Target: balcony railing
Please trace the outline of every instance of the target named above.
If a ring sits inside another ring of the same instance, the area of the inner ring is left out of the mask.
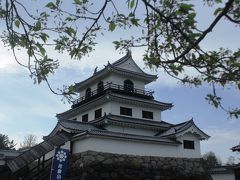
[[[104,94],[107,91],[115,92],[117,93],[134,96],[136,97],[140,97],[148,99],[153,99],[153,95],[154,91],[148,90],[146,90],[134,88],[131,86],[125,86],[117,84],[111,83],[107,83],[90,92],[86,93],[86,95],[79,98],[73,102],[73,107],[74,107],[85,102],[93,99],[100,95]]]

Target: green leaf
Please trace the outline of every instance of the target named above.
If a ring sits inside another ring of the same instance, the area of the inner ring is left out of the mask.
[[[57,7],[53,2],[49,2],[45,7],[47,7],[51,9],[56,9]]]
[[[190,19],[194,19],[196,15],[196,13],[191,13],[189,14],[188,15],[189,20]]]
[[[129,20],[131,21],[131,23],[136,26],[138,26],[140,24],[138,23],[139,19],[133,18]]]
[[[6,14],[6,11],[2,9],[1,8],[0,6],[0,18],[5,18]]]
[[[15,25],[18,29],[20,25],[20,22],[17,18],[17,20],[15,20]]]
[[[115,44],[115,49],[117,50],[120,46],[120,42],[118,41],[113,41],[113,44]]]
[[[181,9],[188,10],[192,10],[193,8],[192,9],[193,5],[192,4],[188,4],[182,3],[180,6]]]
[[[112,21],[109,25],[109,29],[112,33],[115,29],[116,27],[116,24],[113,22]]]
[[[79,0],[74,0],[74,3],[77,4],[81,4],[81,1]]]
[[[39,44],[36,44],[40,52],[43,56],[46,54],[46,50],[45,49],[42,45],[38,43]]]
[[[131,10],[133,8],[135,4],[135,0],[132,0],[128,2],[128,6]]]
[[[214,12],[214,14],[215,16],[219,14],[221,12],[222,12],[223,9],[221,8],[217,8]]]
[[[55,47],[55,50],[59,50],[59,52],[62,46],[59,44],[58,43]]]
[[[38,20],[36,24],[35,25],[34,31],[35,29],[35,31],[39,31],[41,28],[41,22],[39,21]]]
[[[215,0],[216,3],[222,3],[222,0]]]
[[[240,68],[240,63],[236,62],[235,62],[231,64],[231,67],[235,67]]]
[[[45,55],[46,51],[43,47],[44,46],[40,46],[40,48],[39,49],[41,54],[44,55]]]
[[[47,39],[49,38],[48,34],[44,33],[42,33],[39,35],[42,40],[46,43]]]
[[[189,4],[182,3],[182,5],[181,3],[178,12],[179,10],[178,14],[179,13],[182,14],[180,13],[186,14],[191,10],[193,10],[193,6],[195,5]]]
[[[68,27],[67,29],[66,27],[65,34],[66,32],[69,36],[73,37],[76,33],[76,31],[72,28]]]

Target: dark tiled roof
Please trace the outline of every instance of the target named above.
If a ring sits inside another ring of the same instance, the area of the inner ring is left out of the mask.
[[[61,133],[58,133],[53,136],[46,139],[41,143],[34,146],[28,150],[24,152],[15,158],[7,162],[8,167],[10,168],[12,172],[15,172],[20,169],[24,167],[32,162],[36,160],[45,154],[53,150],[55,146],[59,146],[64,144],[65,142],[69,141],[70,135],[64,132],[59,132]]]
[[[156,108],[158,108],[163,111],[173,107],[174,106],[170,103],[166,103],[159,101],[151,99],[144,99],[133,97],[134,96],[123,95],[111,92],[108,92],[86,103],[82,104],[77,107],[71,109],[61,113],[57,114],[57,118],[62,119],[67,119],[71,117],[72,116],[74,116],[79,113],[78,112],[79,109],[85,108],[94,104],[94,103],[98,103],[99,105],[99,102],[103,103],[107,101],[114,100],[114,99],[117,101],[123,101],[133,103],[141,103],[145,105],[146,106],[153,106]],[[69,114],[72,114],[70,117]]]
[[[147,105],[152,105],[156,106],[161,107],[161,110],[166,110],[172,107],[173,107],[172,103],[165,103],[160,101],[149,99],[142,99],[136,98],[133,96],[125,96],[120,94],[114,93],[109,93],[110,96],[117,98],[121,100],[130,101],[136,103],[136,102],[143,103]]]
[[[112,71],[121,72],[133,75],[134,76],[139,78],[140,77],[147,79],[148,79],[149,83],[150,82],[156,79],[158,77],[155,75],[148,74],[141,70],[138,66],[133,60],[133,62],[140,71],[139,73],[137,72],[132,71],[121,68],[118,67],[118,65],[123,63],[129,59],[129,58],[133,59],[132,58],[130,53],[127,53],[125,56],[111,64],[109,63],[102,69],[93,74],[92,76],[88,78],[81,82],[75,84],[76,89],[77,89],[81,88],[79,87],[87,83],[91,80],[99,78],[103,75],[108,73]]]
[[[86,111],[89,107],[90,106],[94,105],[94,106],[103,104],[105,102],[110,100],[106,98],[108,97],[106,96],[110,93],[106,93],[96,98],[92,99],[92,100],[82,104],[74,108],[72,108],[64,112],[60,113],[59,113],[55,116],[59,119],[66,119],[71,118],[71,117],[76,115],[80,113],[79,112],[78,110],[82,110]]]
[[[163,121],[159,121],[159,122],[151,120],[147,120],[138,118],[134,118],[122,116],[109,114],[99,119],[89,122],[96,125],[110,124],[114,124],[126,126],[138,127],[142,128],[160,130],[165,130],[172,126],[170,125],[172,124],[167,123]]]
[[[147,141],[159,143],[176,144],[181,144],[181,142],[174,140],[170,140],[172,139],[158,137],[154,136],[150,136],[136,135],[125,133],[115,132],[104,130],[89,130],[84,133],[75,135],[73,138],[76,138],[80,136],[84,136],[88,134],[88,135],[101,136],[112,138],[123,139],[133,140],[138,141]]]
[[[73,120],[59,120],[59,122],[58,123],[63,127],[70,130],[73,133],[75,133],[88,130],[91,129],[99,129],[97,128],[91,124],[90,123],[86,123]]]
[[[117,67],[120,65],[124,63],[129,60],[132,61],[132,62],[138,70],[139,72],[139,73],[131,71],[133,73],[135,73],[139,75],[144,75],[150,77],[148,78],[152,78],[156,79],[158,77],[155,75],[153,75],[145,73],[135,62],[132,57],[131,51],[128,50],[127,54],[123,57],[111,64],[110,65],[110,66],[116,68],[114,69],[127,72],[131,72],[128,70]]]
[[[228,165],[224,166],[217,166],[212,168],[208,170],[210,173],[211,174],[230,174],[228,173],[234,174],[234,170],[233,172],[234,166]]]
[[[158,77],[155,75],[148,74],[142,71],[141,73],[139,72],[132,71],[117,67],[110,65],[108,66],[110,67],[114,70],[118,71],[119,72],[123,72],[132,74],[148,78],[152,80],[156,79]]]
[[[194,126],[201,135],[199,136],[202,136],[202,139],[207,139],[211,136],[209,136],[197,127],[192,119],[191,120],[178,124],[171,126],[167,131],[160,133],[156,134],[157,136],[164,137],[176,137],[176,135],[181,133],[185,131],[191,127]]]
[[[66,131],[66,132],[73,133],[73,137],[87,135],[85,134],[100,136],[106,136],[114,138],[123,138],[142,141],[140,140],[149,141],[153,141],[157,142],[178,144],[179,142],[172,140],[168,138],[154,136],[136,135],[127,133],[115,132],[110,131],[106,130],[101,127],[101,123],[105,123],[104,120],[115,121],[120,121],[123,123],[128,124],[132,124],[136,122],[136,126],[145,126],[145,128],[149,128],[151,125],[154,129],[153,125],[159,127],[158,130],[162,130],[168,128],[169,124],[165,122],[154,122],[150,120],[146,120],[133,118],[127,118],[114,115],[109,115],[97,120],[86,123],[83,123],[78,121],[68,120],[60,120],[57,125],[58,129],[51,133],[48,137],[54,136],[54,132],[55,133],[62,129]],[[139,121],[138,124],[136,121]]]
[[[238,145],[233,147],[230,149],[234,152],[235,151],[239,151],[240,153],[240,144]]]

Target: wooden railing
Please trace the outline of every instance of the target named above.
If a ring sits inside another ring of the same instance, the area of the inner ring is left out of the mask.
[[[35,162],[36,164],[31,168],[27,170],[28,171],[23,174],[20,178],[19,176],[19,179],[26,180],[41,180],[48,179],[50,177],[51,165],[52,158],[45,160],[41,160],[40,162],[40,158],[37,162]]]
[[[154,92],[150,90],[146,90],[135,88],[133,88],[130,84],[129,86],[125,85],[126,86],[112,83],[107,83],[102,86],[90,92],[86,93],[86,95],[79,98],[73,102],[73,106],[81,102],[88,100],[97,95],[101,95],[102,94],[107,90],[116,90],[121,93],[121,92],[127,94],[135,95],[139,95],[150,98],[153,98],[153,94]]]

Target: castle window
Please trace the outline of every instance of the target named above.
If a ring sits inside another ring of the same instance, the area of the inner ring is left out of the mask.
[[[95,111],[95,119],[102,117],[102,109],[101,108],[96,110]]]
[[[101,93],[104,89],[104,86],[102,81],[100,81],[97,86],[97,93]]]
[[[88,122],[88,114],[86,114],[82,116],[82,122]]]
[[[85,97],[88,98],[91,96],[91,88],[87,88],[86,90]]]
[[[124,81],[124,90],[131,92],[135,91],[134,90],[134,83],[130,80],[128,79]]]
[[[121,107],[120,108],[120,115],[132,116],[132,109],[131,108]]]
[[[184,149],[195,149],[194,145],[194,141],[187,140],[183,140],[183,145]]]
[[[142,118],[153,119],[153,112],[147,111],[142,111]]]

